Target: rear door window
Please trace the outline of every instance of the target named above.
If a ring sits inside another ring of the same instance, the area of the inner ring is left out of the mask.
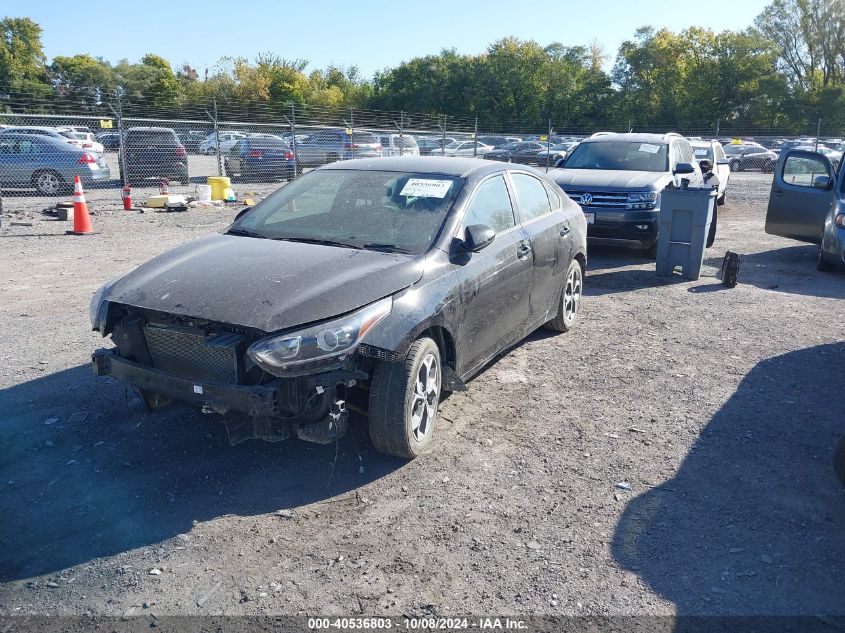
[[[513,183],[515,192],[516,200],[524,221],[526,222],[542,216],[551,212],[551,208],[545,188],[540,180],[529,175],[517,173],[510,176]]]
[[[140,131],[130,132],[127,138],[127,144],[135,146],[145,147],[164,146],[175,146],[177,143],[173,132],[163,131]]]
[[[494,176],[479,185],[466,210],[463,223],[464,227],[476,224],[482,224],[492,227],[498,234],[515,226],[515,220],[512,205],[503,176]]]
[[[822,175],[830,175],[825,162],[821,157],[812,157],[799,155],[797,156],[789,156],[784,163],[782,172],[784,182],[791,185],[812,188],[814,177]]]

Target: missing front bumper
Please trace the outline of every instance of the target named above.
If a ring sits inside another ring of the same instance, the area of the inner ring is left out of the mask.
[[[294,434],[304,440],[319,443],[329,443],[342,438],[348,428],[348,414],[344,400],[337,399],[335,385],[321,387],[318,393],[329,399],[318,419],[311,417],[302,418],[285,416],[279,394],[283,392],[281,379],[265,385],[248,386],[211,384],[177,377],[123,358],[115,350],[103,349],[95,352],[92,357],[93,373],[99,376],[109,376],[134,387],[148,396],[154,396],[156,400],[172,398],[200,406],[204,411],[231,414],[224,418],[231,445],[238,444],[248,439],[260,439],[273,442],[284,440]],[[327,382],[339,380],[334,375]]]

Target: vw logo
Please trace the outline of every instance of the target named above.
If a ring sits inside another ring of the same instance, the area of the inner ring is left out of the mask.
[[[583,193],[580,197],[579,204],[583,206],[589,206],[593,200],[593,196],[589,193]]]

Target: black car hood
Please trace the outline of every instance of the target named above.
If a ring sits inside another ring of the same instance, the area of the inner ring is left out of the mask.
[[[105,298],[110,301],[148,309],[200,318],[272,332],[346,313],[405,288],[419,280],[423,271],[422,259],[408,255],[361,250],[339,247],[225,235],[214,235],[187,243],[152,259],[119,279],[109,290]]]

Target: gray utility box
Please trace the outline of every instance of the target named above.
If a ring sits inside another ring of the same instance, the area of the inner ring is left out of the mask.
[[[684,279],[697,280],[700,276],[706,242],[713,216],[717,191],[709,187],[701,189],[664,189],[661,193],[661,200],[659,216],[659,229],[656,264],[656,273],[660,276],[672,276],[676,267],[681,267]]]

